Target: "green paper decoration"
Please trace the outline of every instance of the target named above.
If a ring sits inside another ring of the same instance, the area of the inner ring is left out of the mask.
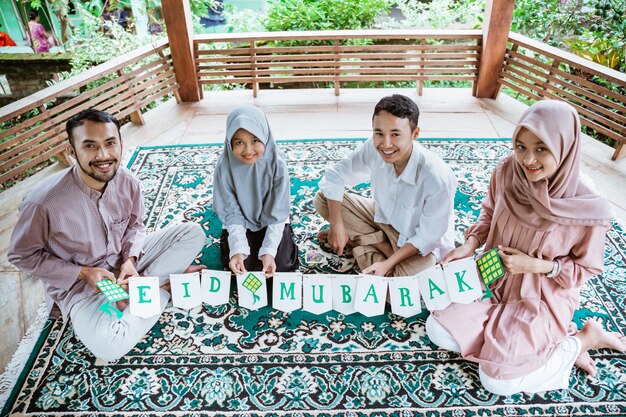
[[[101,291],[106,297],[108,302],[113,302],[128,299],[129,297],[128,293],[118,284],[111,280],[106,279],[97,282],[96,284]]]
[[[504,270],[501,261],[499,257],[497,248],[493,248],[478,258],[476,262],[481,277],[486,287],[496,280],[504,276]]]

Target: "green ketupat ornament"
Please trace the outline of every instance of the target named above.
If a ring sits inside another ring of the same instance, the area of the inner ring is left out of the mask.
[[[114,307],[109,304],[111,302],[115,302],[129,298],[128,293],[119,285],[115,282],[109,279],[105,279],[97,282],[96,284],[101,291],[105,296],[108,301],[100,306],[100,310],[106,313],[111,316],[115,313],[119,320],[123,315],[118,309]]]
[[[479,273],[485,285],[486,289],[482,298],[482,299],[491,298],[493,294],[489,288],[490,284],[503,276],[504,276],[504,270],[501,261],[499,257],[497,248],[493,248],[479,257],[476,262]]]
[[[262,286],[262,282],[254,274],[250,273],[243,282],[242,286],[247,289],[252,293],[253,297],[253,304],[254,304],[261,299],[256,293],[258,289]]]

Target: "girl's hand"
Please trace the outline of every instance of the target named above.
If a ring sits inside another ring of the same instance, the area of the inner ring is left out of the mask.
[[[498,255],[500,256],[505,272],[511,274],[534,273],[549,273],[552,269],[552,262],[530,256],[520,250],[500,245],[498,247]]]
[[[266,278],[272,277],[276,269],[275,258],[272,256],[268,254],[264,254],[260,258],[262,262],[263,266],[262,272],[264,273]]]
[[[454,249],[448,253],[445,257],[440,260],[439,264],[443,266],[450,262],[460,259],[466,258],[472,256],[478,247],[479,243],[475,236],[470,236],[463,245]]]
[[[238,275],[244,274],[246,271],[244,264],[244,255],[241,253],[237,253],[230,259],[229,266],[232,272]]]

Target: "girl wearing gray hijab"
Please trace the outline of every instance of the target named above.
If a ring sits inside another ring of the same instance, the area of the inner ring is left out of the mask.
[[[289,220],[290,206],[290,182],[285,160],[277,148],[266,117],[262,111],[251,105],[243,105],[234,109],[228,114],[224,150],[216,165],[213,187],[213,208],[223,225],[220,246],[223,265],[228,267],[236,274],[242,274],[248,271],[263,271],[269,278],[275,271],[282,272],[293,271],[299,267],[298,252]]]

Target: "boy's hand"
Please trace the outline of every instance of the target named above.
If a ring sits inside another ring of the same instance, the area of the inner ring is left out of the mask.
[[[116,282],[121,286],[127,287],[130,277],[137,276],[139,275],[136,269],[136,257],[129,257],[120,267],[119,274]]]
[[[480,244],[474,236],[470,236],[466,242],[461,246],[456,248],[451,251],[445,256],[440,260],[439,264],[443,266],[450,262],[460,259],[466,258],[472,256]]]
[[[335,225],[331,225],[328,235],[328,244],[330,247],[337,255],[342,256],[344,249],[346,245],[350,240],[348,235],[343,224],[339,224]]]
[[[381,262],[377,262],[364,269],[362,272],[364,274],[379,276],[386,276],[386,274],[390,271],[391,267],[387,261],[383,261]]]
[[[108,279],[115,281],[115,275],[111,272],[103,268],[82,267],[79,274],[78,278],[84,281],[97,292],[101,292],[96,283],[101,280]]]
[[[246,271],[244,264],[244,255],[241,253],[237,253],[230,259],[229,266],[232,272],[238,275],[244,274]]]
[[[266,278],[272,277],[276,269],[275,258],[269,254],[265,254],[261,256],[261,259],[263,266],[262,272],[264,273]]]

